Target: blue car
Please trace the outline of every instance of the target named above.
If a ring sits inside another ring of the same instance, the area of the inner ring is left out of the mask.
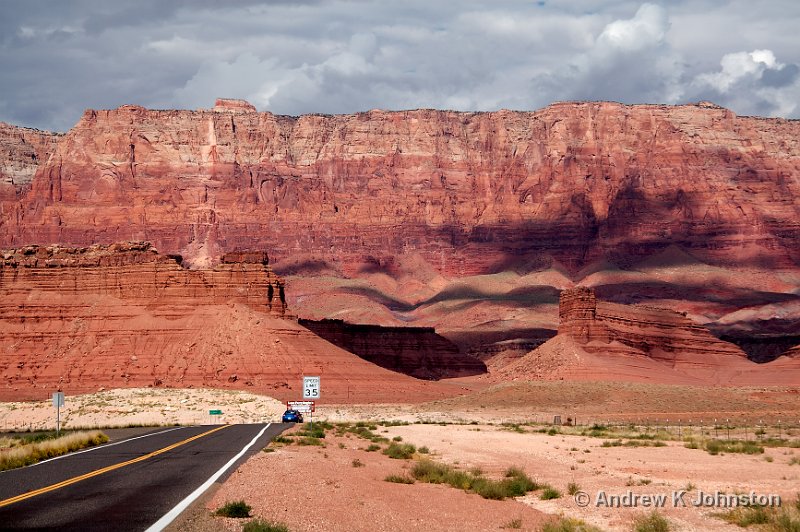
[[[286,410],[282,417],[282,422],[287,423],[303,423],[303,417],[301,413],[296,410]]]

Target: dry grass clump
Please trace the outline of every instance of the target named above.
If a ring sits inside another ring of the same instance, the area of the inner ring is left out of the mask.
[[[441,484],[447,484],[455,488],[479,494],[482,498],[497,500],[525,495],[527,492],[537,490],[543,487],[531,479],[521,469],[514,467],[508,469],[504,477],[500,480],[494,480],[486,478],[479,472],[468,472],[459,470],[449,465],[440,463],[425,459],[417,462],[411,470],[411,476],[416,480],[424,483]]]
[[[0,471],[22,467],[47,459],[104,443],[108,441],[108,437],[99,430],[76,432],[54,439],[46,440],[10,448],[0,451]]]
[[[793,505],[789,504],[782,508],[758,506],[742,506],[723,513],[713,514],[714,516],[744,529],[751,527],[767,532],[800,532],[800,493]]]

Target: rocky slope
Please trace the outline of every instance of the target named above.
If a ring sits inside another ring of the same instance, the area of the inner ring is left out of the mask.
[[[443,392],[419,381],[379,368],[325,341],[297,324],[286,311],[283,281],[270,270],[265,253],[232,252],[224,256],[221,264],[210,270],[189,270],[181,267],[176,258],[158,254],[149,244],[130,243],[86,248],[41,247],[31,246],[2,252],[0,275],[0,400],[41,398],[59,387],[69,393],[95,391],[100,388],[142,387],[188,387],[241,388],[285,399],[300,399],[301,375],[311,373],[322,376],[324,400],[396,400],[410,393],[421,399],[441,396]]]

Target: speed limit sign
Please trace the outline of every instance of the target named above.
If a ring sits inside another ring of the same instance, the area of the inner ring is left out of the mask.
[[[303,399],[320,399],[320,376],[314,376],[310,377],[304,376],[303,379]]]

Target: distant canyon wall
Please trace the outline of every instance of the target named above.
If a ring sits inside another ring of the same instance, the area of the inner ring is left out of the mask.
[[[770,268],[795,268],[800,259],[800,121],[743,117],[709,104],[673,106],[604,103],[561,103],[533,112],[469,113],[427,110],[290,117],[255,112],[248,103],[224,100],[208,111],[156,111],[134,106],[86,112],[75,127],[60,138],[48,158],[39,157],[30,190],[19,199],[0,201],[0,244],[8,248],[33,243],[87,244],[149,239],[163,252],[182,254],[190,265],[211,265],[225,252],[240,248],[269,249],[276,265],[288,261],[323,260],[354,271],[365,261],[415,252],[444,273],[455,276],[543,266],[555,259],[572,270],[602,258],[625,266],[675,243],[702,260],[718,264]],[[31,168],[12,169],[21,180]]]
[[[30,183],[40,165],[46,164],[55,150],[58,141],[64,135],[34,129],[19,127],[0,122],[0,201],[13,201],[23,192]]]

